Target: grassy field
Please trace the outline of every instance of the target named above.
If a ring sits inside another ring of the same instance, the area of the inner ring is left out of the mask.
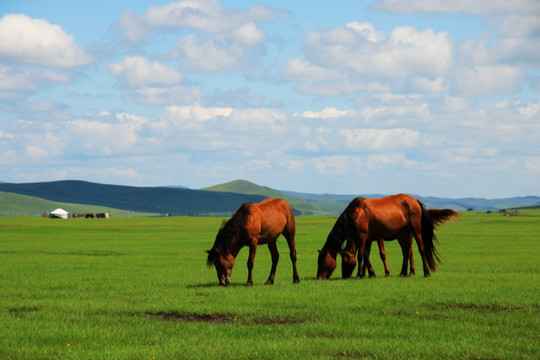
[[[263,286],[271,267],[267,247],[258,249],[254,271],[255,287],[245,288],[247,249],[242,250],[235,265],[230,288],[217,287],[216,270],[206,268],[203,250],[211,247],[222,218],[132,218],[51,220],[39,218],[0,218],[0,359],[288,359],[303,358],[326,359],[354,358],[369,359],[540,359],[540,213],[532,211],[527,216],[507,217],[496,214],[464,213],[459,220],[442,226],[438,234],[440,241],[439,249],[446,261],[431,278],[423,279],[420,259],[415,247],[417,277],[398,278],[402,255],[396,242],[386,243],[392,277],[384,278],[383,266],[375,252],[371,258],[379,278],[340,280],[337,272],[329,282],[315,280],[317,253],[335,220],[330,217],[297,217],[297,244],[300,284],[292,285],[292,270],[284,238],[277,242],[281,255],[274,286]]]

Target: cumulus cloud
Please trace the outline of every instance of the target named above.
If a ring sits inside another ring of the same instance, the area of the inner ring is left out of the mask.
[[[121,79],[121,81],[129,86],[150,85],[172,85],[177,84],[183,81],[183,75],[176,69],[174,67],[165,65],[159,62],[149,62],[146,58],[138,56],[128,56],[119,63],[111,63],[108,67],[110,73],[115,76]]]
[[[375,150],[379,150],[390,151],[396,149],[401,149],[411,147],[417,145],[421,134],[417,131],[407,129],[399,128],[397,129],[356,129],[352,130],[348,129],[340,129],[338,133],[345,143],[348,148],[359,151],[366,150],[372,151]]]
[[[346,80],[346,74],[334,69],[330,69],[320,66],[315,65],[304,59],[299,58],[289,59],[282,72],[285,79],[300,82],[310,82],[338,80]]]
[[[354,111],[348,110],[339,110],[335,108],[326,108],[319,112],[310,111],[306,111],[301,114],[302,117],[307,118],[320,118],[324,119],[331,118],[335,118],[349,115]]]
[[[6,14],[0,20],[0,59],[11,62],[53,67],[70,68],[89,64],[93,59],[84,53],[83,49],[75,43],[75,38],[71,35],[65,32],[60,26],[51,24],[47,21],[42,19],[34,19],[22,14]]]
[[[267,21],[282,15],[274,13],[271,9],[259,6],[254,6],[247,10],[228,10],[223,7],[219,0],[205,0],[201,1],[189,0],[184,0],[161,6],[151,6],[143,15],[138,15],[130,11],[125,11],[117,21],[117,25],[124,37],[131,42],[137,42],[145,38],[149,33],[158,28],[187,28],[213,34],[225,32],[233,32],[236,37],[248,42],[258,41],[262,34],[252,23],[258,21]]]
[[[516,13],[538,13],[540,10],[540,4],[535,0],[518,0],[510,1],[500,0],[487,2],[482,0],[457,0],[453,1],[437,0],[412,0],[408,1],[396,0],[378,0],[373,3],[372,7],[378,10],[383,10],[404,13],[433,12],[437,12],[441,13],[448,12],[471,13],[476,14],[485,14],[505,12]]]
[[[345,69],[357,74],[375,74],[380,76],[401,77],[411,73],[430,77],[439,76],[447,70],[450,64],[452,51],[452,44],[447,33],[436,33],[430,29],[420,32],[411,27],[397,27],[391,34],[384,36],[376,32],[372,24],[351,23],[343,27],[326,30],[313,31],[307,35],[303,42],[303,46],[308,54],[321,65],[336,69]]]
[[[386,92],[391,88],[400,89],[410,88],[422,92],[443,92],[448,90],[448,76],[453,60],[453,44],[447,32],[437,33],[430,29],[422,31],[407,26],[395,28],[390,34],[377,30],[372,23],[352,22],[344,26],[310,32],[302,41],[305,58],[293,58],[288,61],[282,71],[284,78],[298,83],[297,89],[302,92],[330,95],[338,95],[363,91]]]
[[[173,104],[192,104],[201,101],[203,97],[203,90],[198,87],[175,86],[169,87],[149,87],[146,86],[128,91],[124,96],[125,99],[129,101],[134,101],[143,105],[156,106],[161,106]]]
[[[510,66],[502,65],[496,66],[475,66],[471,68],[461,68],[456,71],[456,78],[455,91],[461,95],[465,96],[470,95],[508,95],[514,92],[519,83],[524,79],[523,72],[519,69]]]
[[[239,63],[240,59],[244,52],[244,48],[235,44],[218,41],[214,39],[205,39],[194,35],[190,35],[183,38],[178,41],[177,46],[183,54],[183,58],[188,69],[194,71],[208,73],[229,69],[234,67]]]

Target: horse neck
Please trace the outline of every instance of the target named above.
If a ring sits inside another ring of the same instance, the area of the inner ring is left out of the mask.
[[[230,252],[235,259],[243,245],[242,244],[241,239],[242,235],[240,229],[228,223],[220,230],[221,234],[218,234],[218,237],[221,237],[219,246],[224,250]],[[216,244],[218,241],[216,238]]]
[[[341,251],[343,242],[345,241],[345,239],[340,231],[336,231],[335,227],[334,227],[328,236],[327,239],[326,243],[324,244],[323,249],[329,251],[333,256],[337,255],[337,253]]]

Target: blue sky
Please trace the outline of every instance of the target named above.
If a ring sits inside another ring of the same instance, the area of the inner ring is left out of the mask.
[[[94,1],[90,2],[6,0],[0,6],[0,182],[27,182],[78,179],[103,183],[144,186],[182,185],[196,189],[241,178],[277,189],[317,193],[359,194],[404,192],[427,196],[498,198],[540,194],[540,3],[534,0],[498,1],[387,0],[331,2],[327,1]]]

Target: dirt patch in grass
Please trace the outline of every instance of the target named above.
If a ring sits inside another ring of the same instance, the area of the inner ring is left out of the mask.
[[[14,314],[31,313],[40,311],[40,308],[31,306],[23,306],[21,307],[13,307],[8,309],[8,313]]]
[[[145,312],[144,314],[147,316],[158,319],[168,321],[195,322],[218,323],[225,323],[230,322],[234,320],[234,316],[230,314],[222,313],[203,313],[181,312],[172,311],[168,312],[162,311],[157,312]]]
[[[484,304],[462,303],[436,303],[438,304],[433,304],[433,308],[438,308],[436,309],[444,308],[448,309],[469,310],[481,311],[496,312],[500,312],[517,311],[521,309],[517,307],[509,307],[491,304]]]
[[[256,318],[252,320],[248,320],[244,323],[251,325],[251,324],[264,326],[269,325],[292,325],[302,323],[306,321],[304,320],[293,317],[281,316],[266,316],[268,317]]]
[[[203,313],[189,312],[167,311],[156,311],[154,312],[145,312],[144,315],[153,318],[165,321],[196,322],[216,323],[218,324],[231,322],[237,320],[237,325],[256,325],[260,326],[283,325],[290,325],[304,323],[305,320],[293,317],[281,316],[270,316],[254,318],[245,318],[247,317],[238,318],[231,314],[225,313]]]

